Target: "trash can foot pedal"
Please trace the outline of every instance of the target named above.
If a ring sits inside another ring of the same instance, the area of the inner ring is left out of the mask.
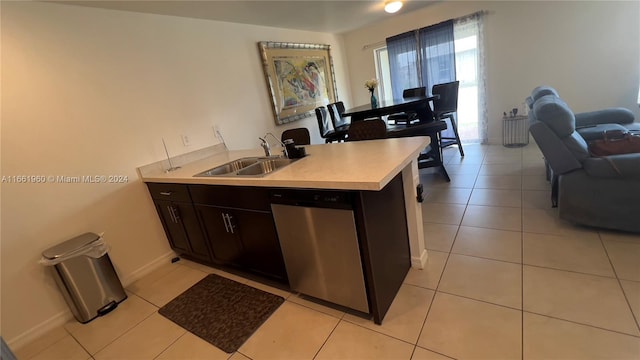
[[[97,310],[98,316],[103,316],[116,309],[118,305],[119,304],[115,301],[111,301],[111,302],[107,304],[101,308]]]

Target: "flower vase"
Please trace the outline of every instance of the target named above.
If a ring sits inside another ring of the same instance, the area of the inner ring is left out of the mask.
[[[375,95],[373,90],[370,90],[371,98],[370,96],[371,108],[373,109],[378,108],[378,101]]]

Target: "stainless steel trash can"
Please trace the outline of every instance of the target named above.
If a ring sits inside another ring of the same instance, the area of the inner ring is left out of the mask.
[[[108,248],[100,236],[93,233],[85,233],[48,249],[43,252],[41,263],[50,266],[54,274],[55,279],[61,291],[75,318],[82,323],[86,323],[115,309],[119,303],[125,300],[127,296],[115,271],[107,252]]]

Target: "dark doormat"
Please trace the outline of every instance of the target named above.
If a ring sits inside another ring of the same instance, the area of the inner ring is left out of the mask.
[[[159,313],[190,332],[228,353],[234,353],[280,305],[284,302],[283,298],[222,277],[214,274],[210,274],[160,309]]]

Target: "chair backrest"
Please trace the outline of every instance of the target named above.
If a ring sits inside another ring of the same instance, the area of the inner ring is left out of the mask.
[[[316,116],[318,121],[319,131],[322,138],[326,138],[328,133],[334,130],[333,129],[331,122],[328,117],[326,108],[324,106],[320,106],[315,109]]]
[[[439,99],[434,100],[434,112],[439,113],[457,112],[459,81],[455,81],[447,83],[433,85],[432,90],[432,95],[439,95]]]
[[[419,88],[415,88],[405,89],[403,91],[403,98],[417,97],[422,96],[426,96],[426,87],[417,87]]]
[[[288,139],[292,139],[295,145],[310,145],[310,134],[308,128],[295,128],[289,129],[284,131],[281,135],[281,141],[283,142]]]
[[[349,128],[348,133],[347,141],[354,141],[369,140],[386,138],[386,123],[381,119],[372,119],[368,120],[358,121],[351,123]]]
[[[342,113],[345,111],[345,107],[342,101],[337,102],[333,103],[327,105],[332,122],[335,130],[336,129],[341,126],[347,125],[351,122],[347,119],[342,117]]]
[[[582,167],[582,161],[589,157],[587,142],[575,131],[575,116],[568,106],[557,96],[551,94],[540,97],[534,104],[532,112],[529,113],[529,130],[541,151],[551,167],[556,174],[562,174]]]

